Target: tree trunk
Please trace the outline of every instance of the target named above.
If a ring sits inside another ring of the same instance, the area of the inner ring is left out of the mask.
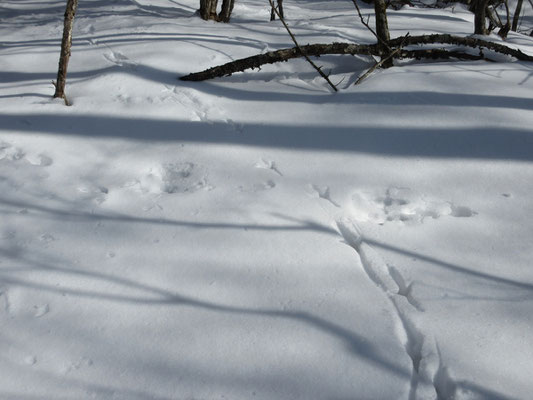
[[[64,16],[64,27],[61,48],[57,78],[55,85],[55,89],[54,98],[63,98],[66,102],[65,88],[68,64],[71,53],[72,37],[73,23],[78,4],[78,0],[67,0],[66,10]]]
[[[511,30],[516,32],[518,28],[518,26],[521,10],[523,4],[523,0],[518,0],[517,3],[513,18],[511,29]]]
[[[506,38],[511,27],[510,15],[508,3],[508,0],[504,0],[503,3],[505,7],[506,13],[506,22],[500,29],[498,33],[498,35],[503,38],[501,39],[506,39]]]
[[[283,0],[277,0],[277,5],[278,11],[282,19],[283,17],[284,19],[283,4]],[[273,7],[271,9],[271,14],[270,21],[274,21],[276,16],[276,14]]]
[[[378,46],[382,54],[379,56],[382,58],[389,56],[389,50],[386,44],[390,39],[390,35],[389,31],[387,18],[386,11],[387,6],[384,0],[374,0],[375,13],[376,23],[376,33],[378,37]],[[393,60],[394,59],[390,58],[382,64],[382,68],[388,68],[393,66]]]
[[[223,0],[222,7],[221,11],[218,17],[218,20],[226,23],[230,21],[231,14],[234,6],[234,1],[236,0]]]
[[[200,0],[200,15],[202,19],[207,20],[217,20],[217,12],[216,12],[218,0]]]
[[[474,21],[475,25],[474,34],[486,35],[489,33],[486,24],[486,11],[488,4],[489,0],[475,0],[474,12],[475,16]]]

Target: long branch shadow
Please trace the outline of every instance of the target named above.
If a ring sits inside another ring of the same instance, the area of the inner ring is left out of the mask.
[[[68,211],[24,202],[0,198],[0,205],[3,205],[37,211],[45,214],[49,218],[53,220],[74,221],[90,222],[99,221],[107,221],[121,223],[140,223],[200,229],[221,229],[240,230],[245,229],[251,231],[311,231],[334,235],[338,234],[335,230],[331,228],[312,221],[307,221],[299,220],[292,224],[274,224],[270,225],[258,224],[215,222],[207,223],[191,221],[157,218],[148,218],[136,217],[114,213],[105,214],[101,213],[78,211]],[[12,212],[0,210],[0,214],[6,214]]]
[[[508,285],[517,288],[533,291],[533,284],[517,281],[510,279],[493,275],[483,272],[473,270],[466,267],[441,260],[434,257],[415,252],[392,245],[368,238],[364,241],[373,246],[383,249],[428,262],[439,267],[470,276],[494,283]]]
[[[65,263],[61,260],[54,260],[50,263],[43,262],[43,257],[28,258],[19,252],[14,252],[7,248],[0,248],[0,253],[3,257],[27,264],[27,268],[0,269],[0,283],[62,295],[66,294],[77,297],[138,305],[159,306],[193,307],[209,311],[255,317],[279,319],[294,321],[313,328],[335,337],[342,341],[350,351],[371,363],[386,369],[392,373],[406,378],[410,376],[410,371],[406,371],[383,356],[378,345],[372,344],[370,340],[359,334],[340,325],[306,311],[243,307],[220,304],[180,294],[132,280],[103,273],[84,270],[78,270],[56,266]],[[129,295],[115,294],[104,291],[86,290],[77,288],[61,287],[14,277],[17,272],[23,272],[29,269],[62,274],[66,276],[82,276],[86,278],[109,283],[125,288],[138,290],[145,293],[140,295]]]

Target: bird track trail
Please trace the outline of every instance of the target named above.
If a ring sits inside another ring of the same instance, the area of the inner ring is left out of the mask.
[[[349,218],[339,218],[336,223],[339,232],[347,244],[353,248],[358,254],[363,268],[367,276],[388,298],[393,308],[398,331],[398,335],[412,363],[412,370],[408,400],[441,400],[453,398],[456,385],[449,375],[446,367],[443,366],[440,351],[433,335],[424,331],[419,320],[420,313],[424,311],[421,305],[411,294],[411,285],[406,285],[405,280],[398,269],[387,265],[378,253],[369,245],[365,242],[361,231],[354,221]]]

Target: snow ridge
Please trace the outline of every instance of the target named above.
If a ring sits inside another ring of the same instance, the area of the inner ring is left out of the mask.
[[[394,309],[397,317],[398,334],[407,354],[412,362],[412,372],[408,400],[442,400],[454,397],[455,385],[447,370],[442,364],[439,348],[432,334],[425,333],[417,320],[417,314],[423,311],[422,305],[411,295],[411,285],[406,285],[404,279],[399,270],[392,266],[388,266],[376,251],[364,241],[362,231],[352,219],[344,217],[336,221],[337,226],[340,233],[348,245],[355,249],[359,256],[364,270],[369,279],[386,294]]]

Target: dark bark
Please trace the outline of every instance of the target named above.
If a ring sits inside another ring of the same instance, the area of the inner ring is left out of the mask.
[[[201,72],[190,74],[179,79],[186,81],[199,81],[226,76],[249,69],[259,68],[263,65],[276,63],[304,56],[303,52],[308,56],[335,55],[371,55],[378,56],[383,53],[378,44],[364,45],[349,43],[333,43],[331,44],[315,44],[279,50],[249,57],[211,68]],[[503,45],[472,37],[461,37],[444,34],[434,34],[409,37],[401,37],[390,40],[386,43],[390,49],[395,49],[404,46],[440,43],[474,48],[478,49],[485,48],[501,54],[512,56],[522,61],[533,62],[533,57],[525,54],[519,50],[513,49]],[[413,58],[417,59],[424,58],[436,59],[441,58],[453,58],[473,60],[486,59],[486,55],[473,55],[459,50],[449,51],[442,49],[402,50],[394,55],[394,58]]]
[[[505,7],[506,13],[506,23],[501,25],[502,26],[498,32],[498,35],[504,39],[506,38],[511,27],[510,16],[509,8],[508,4],[508,0],[504,0],[503,3]]]
[[[388,68],[393,66],[393,57],[389,57],[390,53],[390,49],[385,45],[390,39],[386,10],[387,6],[386,5],[385,0],[374,0],[375,15],[376,21],[376,32],[378,40],[378,46],[380,50],[379,57],[388,59],[380,65],[384,68]]]
[[[474,7],[474,25],[475,23],[474,34],[487,35],[489,32],[486,25],[487,7],[490,0],[475,0]]]
[[[217,20],[217,6],[218,0],[200,0],[200,10],[199,10],[201,18],[205,20]]]
[[[488,5],[486,9],[486,16],[489,20],[490,21],[488,31],[492,32],[496,27],[501,28],[503,25],[501,20],[495,9]]]
[[[282,18],[284,18],[283,4],[283,0],[277,0],[277,9]],[[276,17],[276,15],[274,7],[271,7],[271,14],[270,21],[274,21]]]
[[[243,71],[247,69],[251,69],[258,68],[262,65],[285,61],[295,58],[304,57],[299,49],[295,47],[265,53],[241,59],[200,72],[191,74],[180,78],[181,80],[190,81],[200,81],[230,75],[235,72]],[[375,45],[359,45],[348,43],[335,43],[331,44],[317,44],[300,46],[307,56],[318,56],[326,54],[365,54],[370,55],[376,52]]]
[[[526,54],[519,50],[511,48],[507,46],[481,39],[478,39],[474,37],[461,37],[448,34],[431,34],[433,35],[410,36],[406,38],[402,37],[393,39],[387,44],[391,47],[396,47],[404,43],[404,46],[415,45],[430,44],[437,43],[469,47],[474,48],[485,48],[495,52],[511,56],[522,61],[533,61],[533,57]]]
[[[285,18],[284,15],[283,4],[283,0],[278,0],[277,2],[278,6],[278,10],[281,17],[281,18]]]
[[[511,29],[511,30],[516,32],[518,28],[519,18],[520,20],[520,15],[523,4],[523,0],[518,0],[517,3],[513,18]]]
[[[218,20],[222,22],[228,23],[230,20],[231,15],[234,5],[234,0],[223,0],[222,7],[221,11],[218,17]]]
[[[54,98],[63,98],[67,104],[65,93],[65,89],[68,65],[71,53],[72,37],[73,23],[78,4],[78,0],[67,0],[66,10],[64,16],[64,26],[59,63],[58,70],[57,79],[55,83],[55,89]]]

